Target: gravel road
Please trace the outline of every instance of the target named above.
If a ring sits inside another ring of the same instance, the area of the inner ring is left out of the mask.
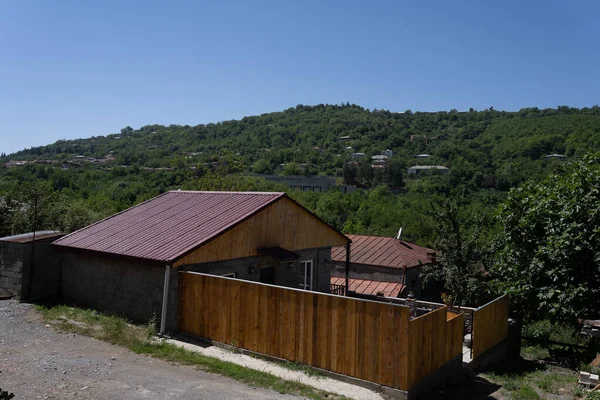
[[[266,389],[254,388],[225,377],[200,371],[192,367],[173,364],[133,353],[123,348],[80,335],[61,333],[43,324],[31,305],[19,303],[13,300],[0,301],[0,388],[16,394],[15,400],[28,399],[190,399],[299,399],[299,397],[284,395]]]

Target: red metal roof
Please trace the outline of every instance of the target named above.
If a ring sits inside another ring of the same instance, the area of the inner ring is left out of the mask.
[[[381,266],[394,268],[413,267],[432,263],[432,261],[428,260],[427,253],[434,253],[434,250],[393,238],[387,237],[356,235],[346,235],[352,240],[351,249],[351,263]],[[346,262],[346,250],[344,246],[332,247],[332,261],[341,262]]]
[[[241,192],[230,192],[170,191],[115,215],[68,235],[54,242],[58,246],[166,262],[173,261],[246,219],[275,201],[285,196],[285,193]]]
[[[404,289],[406,285],[396,282],[388,282],[367,280],[355,279],[349,279],[349,291],[353,291],[360,294],[369,295],[377,295],[382,292],[385,297],[397,297]],[[345,278],[341,277],[330,277],[330,283],[332,284],[345,286]]]

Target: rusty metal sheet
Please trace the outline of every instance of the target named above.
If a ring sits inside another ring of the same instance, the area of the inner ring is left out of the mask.
[[[349,279],[349,290],[359,294],[376,296],[378,293],[382,293],[387,297],[397,297],[404,289],[406,285],[396,282],[389,282],[368,280],[356,279]],[[345,286],[345,278],[341,277],[330,277],[330,283],[334,285],[340,285]]]

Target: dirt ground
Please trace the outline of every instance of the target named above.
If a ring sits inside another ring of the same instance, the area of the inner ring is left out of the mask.
[[[225,377],[200,371],[192,367],[178,365],[135,354],[126,349],[83,336],[58,332],[41,322],[30,305],[4,299],[0,304],[0,388],[16,394],[15,400],[26,399],[171,399],[295,399],[299,398],[259,388],[254,388]]]

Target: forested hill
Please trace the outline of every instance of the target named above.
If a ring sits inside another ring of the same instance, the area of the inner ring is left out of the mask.
[[[486,111],[419,113],[395,113],[347,105],[299,106],[283,111],[231,121],[195,126],[145,126],[137,130],[126,127],[116,134],[66,141],[29,149],[0,158],[0,190],[0,235],[20,233],[36,228],[71,231],[171,189],[222,190],[286,190],[285,186],[248,176],[250,172],[257,174],[324,174],[336,176],[338,180],[365,188],[348,195],[335,190],[324,193],[289,191],[291,195],[326,221],[347,233],[394,235],[402,225],[405,239],[433,247],[441,236],[432,206],[451,198],[460,203],[461,223],[465,229],[484,228],[486,238],[496,229],[494,219],[472,220],[471,216],[493,215],[509,190],[528,180],[539,181],[564,164],[563,159],[546,158],[547,154],[558,153],[576,161],[584,153],[600,149],[600,107],[577,109],[565,107],[542,110],[531,108],[516,112]],[[443,165],[450,169],[447,175],[423,174],[416,179],[405,170],[415,164]],[[372,168],[370,156],[379,154],[387,148],[395,153],[382,168]],[[32,211],[38,202],[38,216],[33,220]],[[424,153],[432,155],[424,160],[414,156]],[[395,195],[399,186],[404,186],[404,195]]]
[[[155,168],[182,165],[194,166],[217,160],[224,148],[230,150],[240,168],[260,173],[277,173],[283,163],[302,163],[306,173],[318,173],[341,176],[343,167],[353,153],[366,153],[365,159],[386,149],[394,150],[394,158],[404,169],[415,162],[414,155],[424,153],[433,155],[426,163],[441,164],[469,175],[494,176],[500,186],[511,186],[544,171],[544,156],[556,152],[573,158],[582,152],[600,148],[600,107],[577,109],[564,106],[553,109],[528,108],[517,112],[506,112],[493,110],[461,112],[413,112],[396,113],[380,110],[368,110],[356,105],[335,105],[299,106],[281,111],[229,121],[193,126],[167,125],[149,125],[136,130],[126,127],[120,133],[75,140],[62,140],[50,145],[28,149],[0,158],[1,164],[11,160],[49,159],[65,162],[77,155],[102,159],[115,157],[115,164]]]

